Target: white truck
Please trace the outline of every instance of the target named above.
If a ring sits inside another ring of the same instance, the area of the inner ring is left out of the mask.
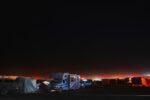
[[[75,74],[63,73],[57,73],[53,74],[53,81],[51,83],[51,89],[61,92],[67,90],[75,90],[79,89],[81,85],[80,82],[80,75]]]

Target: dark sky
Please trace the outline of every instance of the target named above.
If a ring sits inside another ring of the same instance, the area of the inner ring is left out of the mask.
[[[17,6],[9,7],[5,20],[6,27],[9,32],[3,33],[1,36],[1,50],[0,55],[1,60],[0,65],[0,73],[3,74],[21,75],[40,76],[47,76],[53,72],[57,72],[61,71],[65,72],[78,73],[86,77],[89,76],[103,75],[126,74],[132,74],[136,75],[150,72],[150,44],[149,17],[150,19],[147,2],[141,1],[134,1],[130,2],[113,2],[115,1],[107,2],[103,2],[94,4],[90,3],[84,4],[83,3],[77,4],[66,4],[62,3],[56,4],[49,2],[33,2],[30,6],[26,5],[21,5]]]

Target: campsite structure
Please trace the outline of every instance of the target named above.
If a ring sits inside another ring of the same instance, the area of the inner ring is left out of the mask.
[[[30,77],[26,77],[12,76],[1,76],[0,81],[0,94],[4,95],[10,93],[10,92],[13,93],[34,93],[38,91],[38,87],[39,87],[36,81],[35,79],[34,81],[34,79]]]
[[[63,73],[57,73],[53,74],[53,81],[51,83],[51,87],[52,89],[60,91],[60,92],[66,90],[76,90],[80,88],[80,75],[75,74]]]

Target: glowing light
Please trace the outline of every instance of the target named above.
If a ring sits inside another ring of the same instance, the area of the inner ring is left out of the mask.
[[[0,76],[0,78],[9,79],[15,80],[18,76]]]
[[[150,76],[150,73],[146,73],[146,74],[143,75],[145,76]]]
[[[103,79],[99,78],[95,78],[92,80],[97,81],[101,81]]]
[[[146,87],[148,87],[149,86],[145,78],[141,78],[142,84]]]
[[[87,81],[87,79],[83,79],[83,81]]]
[[[42,82],[46,85],[49,85],[51,83],[47,81]]]
[[[132,83],[132,78],[130,77],[129,79],[129,83]]]
[[[80,77],[81,80],[86,81],[87,81],[87,79],[83,77]]]

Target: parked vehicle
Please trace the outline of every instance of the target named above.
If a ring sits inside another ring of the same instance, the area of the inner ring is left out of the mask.
[[[55,89],[54,90],[62,92],[62,91],[69,90],[75,90],[80,88],[80,76],[76,74],[62,73],[56,73],[54,74],[53,75],[53,81],[51,81],[51,89]]]
[[[92,80],[82,80],[80,81],[81,85],[82,89],[83,88],[92,86],[92,82],[93,84]]]

